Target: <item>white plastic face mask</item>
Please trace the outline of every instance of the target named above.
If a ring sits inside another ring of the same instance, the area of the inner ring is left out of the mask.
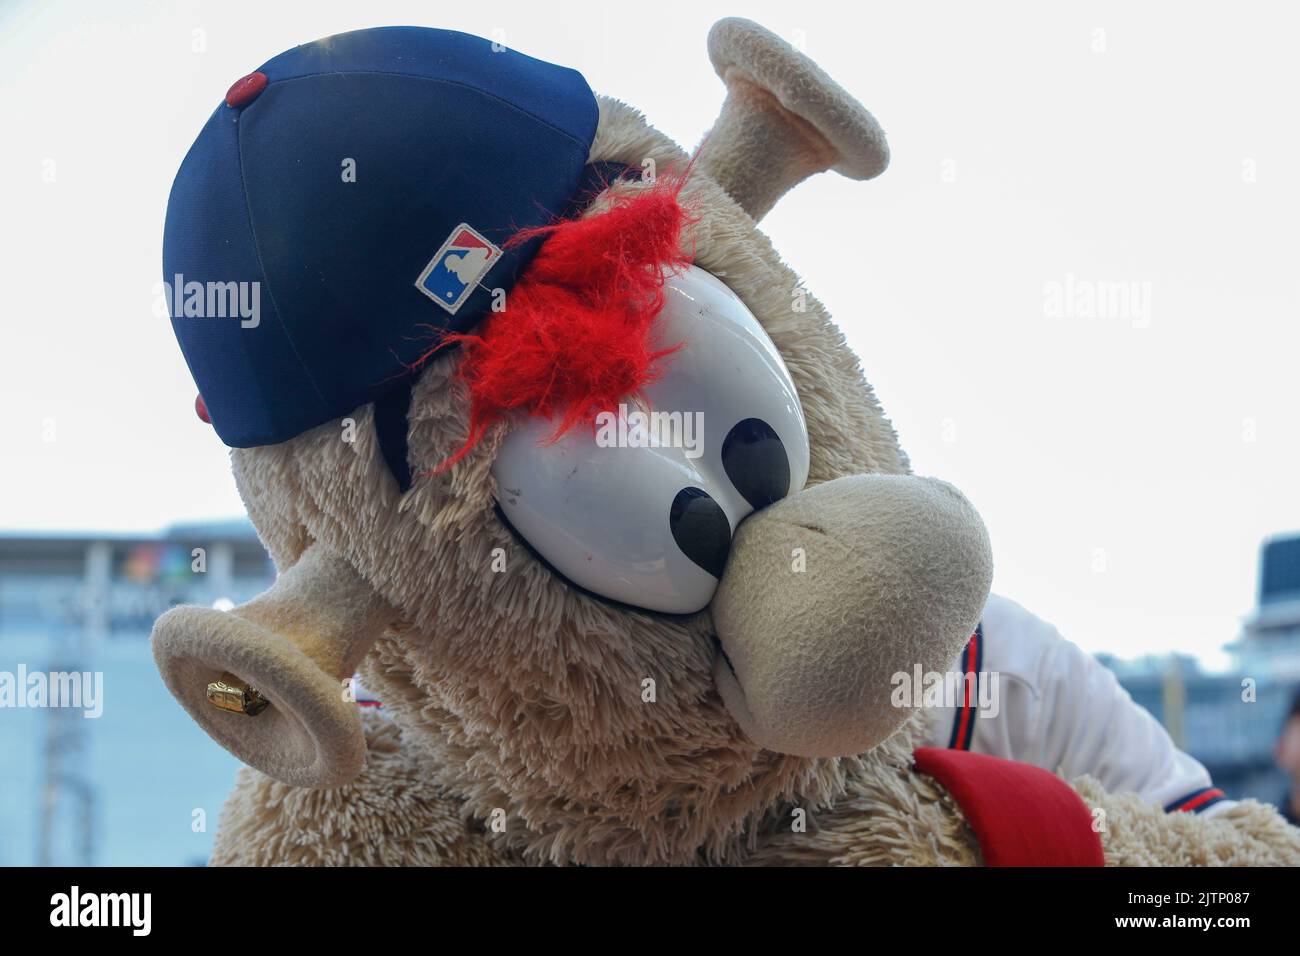
[[[645,389],[646,406],[631,401],[597,417],[595,430],[583,424],[548,444],[555,423],[533,418],[511,430],[493,465],[502,514],[529,546],[572,583],[605,598],[654,611],[689,614],[707,606],[718,584],[736,526],[748,514],[803,488],[809,468],[808,434],[797,393],[779,352],[751,312],[725,284],[697,267],[666,281],[666,303],[655,324],[656,343],[682,346],[661,361],[660,377]]]

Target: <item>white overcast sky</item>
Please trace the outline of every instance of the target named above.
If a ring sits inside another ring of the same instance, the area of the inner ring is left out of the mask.
[[[795,41],[878,116],[891,139],[892,168],[870,184],[821,175],[787,195],[763,226],[847,332],[918,470],[958,484],[982,511],[995,545],[997,588],[1053,622],[1083,647],[1127,656],[1183,649],[1211,660],[1253,606],[1260,539],[1300,527],[1300,332],[1300,213],[1297,14],[1276,3],[740,3],[636,4],[349,2],[0,2],[0,293],[5,313],[0,362],[0,529],[137,530],[242,512],[223,448],[191,410],[195,391],[166,321],[152,314],[166,196],[181,156],[231,82],[287,47],[339,31],[382,24],[436,25],[499,38],[520,51],[581,69],[594,89],[630,101],[676,141],[693,146],[712,123],[724,94],[704,52],[707,29],[718,17],[742,14]],[[1071,276],[1076,284],[1125,281],[1150,292],[1149,322],[1102,316],[1049,316],[1044,289]]]

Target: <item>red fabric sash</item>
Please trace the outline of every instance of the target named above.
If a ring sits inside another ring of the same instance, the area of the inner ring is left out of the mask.
[[[915,749],[915,769],[937,779],[955,799],[977,837],[987,867],[1028,866],[1103,866],[1104,860],[1100,835],[1093,830],[1091,812],[1077,793],[1060,778],[1040,768],[1027,764],[959,750],[923,747]]]

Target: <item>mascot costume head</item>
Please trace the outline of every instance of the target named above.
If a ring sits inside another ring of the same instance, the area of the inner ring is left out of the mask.
[[[912,763],[912,711],[891,705],[891,674],[945,668],[977,625],[993,575],[988,535],[972,506],[950,485],[914,474],[842,334],[757,227],[785,191],[821,170],[869,180],[887,167],[886,139],[873,117],[807,58],[756,24],[732,18],[713,27],[708,52],[728,91],[719,119],[690,156],[625,104],[593,94],[580,74],[462,34],[419,28],[365,29],[296,47],[236,82],[201,131],[175,179],[165,224],[164,275],[174,287],[173,327],[200,392],[197,410],[231,451],[240,494],[280,573],[272,589],[233,611],[178,607],[157,621],[153,651],[168,688],[209,735],[249,765],[225,809],[214,862],[415,863],[981,862],[981,846],[946,789]],[[1108,855],[1142,862],[1147,830],[1171,825],[1081,782],[1079,806],[1118,800],[1135,821]],[[248,290],[256,314],[215,318],[206,307],[227,289]],[[362,713],[348,689],[357,671],[383,711]],[[817,828],[791,833],[792,807],[817,814]],[[1206,846],[1232,842],[1225,829],[1200,838]]]

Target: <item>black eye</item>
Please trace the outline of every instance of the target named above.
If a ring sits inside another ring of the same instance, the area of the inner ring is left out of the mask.
[[[701,489],[688,486],[677,494],[670,508],[670,528],[674,539],[680,549],[691,561],[716,578],[721,578],[730,546],[731,530],[726,514],[714,499]]]
[[[756,511],[784,498],[790,491],[790,465],[784,445],[772,427],[761,419],[751,418],[740,422],[729,431],[722,445],[721,458],[727,475],[736,489]]]

